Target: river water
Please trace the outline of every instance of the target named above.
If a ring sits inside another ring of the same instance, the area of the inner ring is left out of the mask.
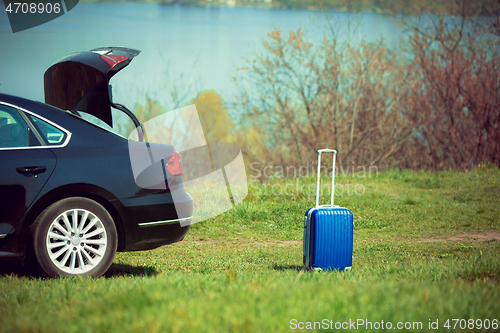
[[[245,66],[244,57],[251,58],[254,54],[264,51],[262,43],[267,33],[276,27],[284,31],[302,29],[305,33],[305,38],[318,43],[323,37],[325,13],[319,11],[220,6],[186,6],[139,2],[80,2],[73,10],[54,20],[34,28],[13,34],[3,7],[0,14],[0,92],[43,101],[43,74],[50,65],[67,54],[103,46],[123,46],[142,50],[141,54],[125,69],[112,79],[115,101],[131,106],[144,100],[146,94],[154,98],[167,94],[174,85],[190,94],[207,89],[215,89],[227,101],[231,101],[237,91],[231,77],[236,74],[237,68]],[[332,21],[341,32],[341,37],[357,44],[361,40],[371,41],[383,35],[389,46],[394,46],[404,34],[392,18],[373,13],[350,14],[342,12],[329,12]]]

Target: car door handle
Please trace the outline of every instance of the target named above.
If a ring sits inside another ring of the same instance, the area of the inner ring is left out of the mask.
[[[16,171],[19,173],[24,175],[28,177],[36,176],[37,174],[42,173],[46,171],[46,167],[44,166],[29,166],[27,167],[20,167],[16,168]]]

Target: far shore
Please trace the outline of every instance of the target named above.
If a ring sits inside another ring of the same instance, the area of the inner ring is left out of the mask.
[[[347,8],[346,6],[338,5],[326,7],[322,7],[317,5],[299,4],[295,3],[291,4],[288,3],[289,0],[254,0],[246,1],[224,0],[185,0],[181,1],[175,0],[80,0],[87,2],[134,2],[157,3],[164,5],[195,6],[216,6],[239,7],[267,8],[272,9],[296,9],[317,11],[322,10],[344,12],[373,12],[381,14],[387,14],[385,10],[375,6],[370,6],[358,7],[354,10]]]
[[[450,5],[448,0],[422,0],[406,3],[396,0],[381,0],[347,1],[348,6],[344,0],[80,0],[90,2],[135,2],[158,3],[167,6],[179,5],[180,6],[212,6],[247,7],[277,9],[294,9],[319,11],[319,10],[356,13],[365,12],[370,12],[389,16],[402,15],[420,15],[424,14],[445,15],[456,15],[457,8]],[[484,0],[488,8],[482,8],[479,3],[473,9],[479,15],[484,15],[488,16],[500,11],[500,6],[497,0]]]

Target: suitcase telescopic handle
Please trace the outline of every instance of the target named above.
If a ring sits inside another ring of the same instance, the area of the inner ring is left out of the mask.
[[[335,182],[335,167],[336,157],[337,151],[333,149],[327,149],[322,149],[318,150],[318,159],[317,180],[316,202],[316,207],[319,207],[320,182],[320,177],[321,157],[322,153],[333,153],[333,158],[332,179],[331,201],[331,205],[333,208],[334,204],[334,200]]]
[[[336,150],[332,149],[325,148],[327,149],[322,149],[318,150],[318,154],[327,153],[332,153],[336,154],[337,152]]]

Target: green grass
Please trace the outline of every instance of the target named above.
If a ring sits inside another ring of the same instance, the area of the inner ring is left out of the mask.
[[[294,179],[272,178],[261,184],[249,177],[249,194],[243,203],[222,215],[194,225],[183,242],[149,251],[118,254],[106,276],[98,279],[36,279],[5,267],[0,275],[0,332],[187,332],[275,332],[290,331],[292,319],[302,322],[346,322],[360,320],[376,323],[421,322],[423,330],[428,330],[429,321],[439,320],[439,332],[459,331],[443,327],[447,319],[500,319],[500,170],[491,168],[468,173],[389,171],[363,178],[350,175],[338,177],[336,203],[352,210],[355,216],[353,270],[349,272],[306,272],[301,269],[302,253],[303,214],[314,202],[314,178]],[[320,201],[328,202],[329,194],[326,187]],[[357,185],[358,194],[352,190]]]

